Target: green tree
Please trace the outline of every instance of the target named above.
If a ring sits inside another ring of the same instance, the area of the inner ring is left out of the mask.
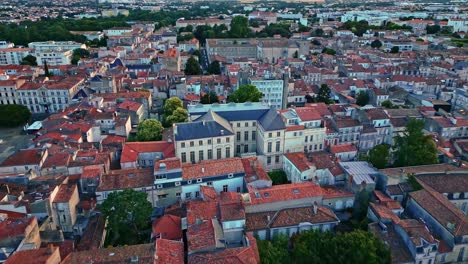
[[[82,48],[78,48],[78,49],[73,50],[72,59],[71,63],[75,65],[76,65],[78,61],[82,58],[89,58],[90,54],[91,53],[87,50]]]
[[[438,25],[428,25],[426,28],[427,34],[437,34],[441,29],[442,28]]]
[[[408,122],[403,135],[395,137],[395,143],[394,147],[395,151],[395,159],[394,166],[398,167],[411,166],[434,164],[438,162],[437,157],[437,147],[433,140],[431,135],[425,135],[423,132],[424,124],[424,120],[412,119]]]
[[[321,37],[322,35],[323,37],[324,31],[324,30],[320,28],[316,28],[318,29],[315,29],[315,36]]]
[[[130,188],[119,192],[113,192],[109,194],[107,198],[100,207],[101,212],[106,216],[108,223],[107,227],[111,234],[110,245],[118,245],[139,244],[149,238],[144,236],[141,231],[149,228],[150,224],[150,218],[152,211],[152,205],[147,199],[147,194],[144,192],[136,191]]]
[[[336,55],[336,51],[334,49],[328,48],[324,48],[322,51],[322,53],[330,55],[334,55],[332,56]]]
[[[287,249],[289,241],[288,237],[285,235],[279,235],[274,237],[271,241],[265,240],[257,240],[257,244],[261,262],[263,264],[273,264],[286,263],[290,262],[289,257],[289,253]]]
[[[368,104],[370,99],[368,93],[364,91],[362,91],[358,93],[356,97],[356,104],[361,105],[359,106],[364,106]]]
[[[317,97],[316,96],[317,102],[322,102],[328,104],[330,103],[330,96],[331,90],[328,86],[327,84],[322,84],[319,90]]]
[[[137,133],[136,137],[137,141],[158,141],[162,139],[163,126],[162,126],[161,122],[158,121],[154,119],[146,119],[138,125]]]
[[[211,62],[209,65],[207,70],[209,74],[221,74],[221,69],[219,61],[215,60],[216,61]]]
[[[390,146],[386,144],[379,144],[370,150],[368,156],[368,161],[375,167],[379,169],[384,169],[388,165],[390,153]]]
[[[277,185],[286,184],[290,183],[287,178],[287,177],[286,173],[282,170],[276,170],[268,173],[268,175],[272,181],[273,185]]]
[[[37,58],[35,56],[31,55],[28,55],[24,57],[21,62],[21,65],[26,65],[37,66]]]
[[[377,39],[371,42],[371,46],[372,48],[376,48],[378,49],[382,47],[382,42],[379,40]]]
[[[9,104],[7,105],[0,105],[0,127],[16,127],[24,124],[30,120],[31,118],[31,113],[29,109],[25,106],[21,105]]]
[[[171,97],[165,101],[163,108],[163,115],[168,116],[172,114],[178,107],[183,108],[183,102],[177,97]]]
[[[355,202],[354,201],[353,219],[359,222],[365,219],[366,219],[367,212],[370,200],[370,194],[364,187],[363,189],[359,191],[356,195]]]
[[[231,37],[236,38],[247,38],[250,32],[249,25],[247,17],[239,15],[235,16],[231,21],[231,25],[230,23],[231,28],[229,33]]]
[[[166,117],[166,126],[170,127],[172,124],[182,122],[187,122],[188,120],[188,111],[185,109],[181,107],[177,107],[172,113],[172,114]]]
[[[399,53],[399,47],[397,46],[395,46],[391,48],[390,53]]]
[[[254,85],[241,85],[236,91],[228,96],[228,101],[231,102],[237,103],[252,102],[259,102],[263,95]]]
[[[368,232],[360,230],[356,230],[351,232],[333,234],[330,232],[322,232],[318,230],[308,230],[297,235],[292,239],[293,243],[292,260],[293,263],[316,263],[333,264],[356,263],[368,263],[370,264],[391,263],[391,258],[390,251],[385,244]]]
[[[299,54],[297,50],[296,50],[293,55],[293,58],[298,58],[299,56]]]
[[[210,92],[206,93],[201,97],[200,102],[200,103],[205,104],[219,103],[219,99],[217,95],[214,91],[208,91]]]
[[[47,62],[46,60],[43,61],[44,65],[44,74],[46,77],[50,77],[52,76],[50,72],[49,71],[48,67]]]
[[[393,107],[393,105],[391,101],[390,100],[386,100],[382,102],[381,105],[383,107],[389,109]]]
[[[202,70],[198,61],[192,56],[187,60],[186,66],[184,72],[187,75],[198,75],[202,74]]]

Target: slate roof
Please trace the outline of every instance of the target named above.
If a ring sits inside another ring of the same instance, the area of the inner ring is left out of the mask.
[[[229,136],[234,135],[231,127],[227,128],[222,125],[216,121],[206,121],[204,122],[180,123],[175,125],[176,127],[176,131],[175,140],[181,141],[186,140],[205,138],[210,137],[214,137]]]
[[[261,125],[265,131],[267,131],[282,130],[286,128],[284,123],[281,117],[277,112],[277,111],[271,108],[258,120]]]

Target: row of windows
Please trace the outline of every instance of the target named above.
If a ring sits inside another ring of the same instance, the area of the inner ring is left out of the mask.
[[[236,125],[236,127],[241,127],[241,122],[237,122]],[[249,122],[245,122],[244,125],[244,127],[249,127]],[[255,127],[256,126],[256,122],[254,122],[256,121],[252,122],[252,127]]]
[[[189,158],[190,158],[189,162],[194,163],[197,161],[195,157],[195,151],[190,151],[189,154]],[[204,155],[205,151],[201,149],[198,153],[198,160],[201,161],[205,159]],[[216,159],[221,159],[222,157],[222,149],[217,147],[216,152]],[[187,153],[182,151],[181,156],[181,161],[184,163],[188,162],[187,159]],[[231,157],[230,153],[231,155],[230,147],[226,147],[225,150],[225,158],[229,158]],[[213,152],[211,149],[207,150],[207,159],[209,160],[213,159]]]
[[[203,146],[204,142],[204,140],[199,140],[198,142],[198,146]],[[195,142],[194,141],[190,141],[189,144],[190,147],[194,147],[195,146]],[[221,138],[217,138],[216,141],[218,144],[222,143]],[[184,142],[181,143],[181,148],[185,148],[186,147],[186,143]],[[226,137],[225,140],[226,143],[228,143],[230,142],[230,138],[228,137]],[[212,140],[210,139],[208,139],[207,142],[208,145],[210,145],[212,144]]]
[[[272,147],[273,143],[272,142],[268,142],[267,147],[267,152],[270,153],[272,152]],[[275,145],[276,145],[276,149],[275,147],[276,152],[279,152],[281,148],[281,142],[279,141],[277,141]]]
[[[248,141],[249,139],[249,131],[244,131],[244,141]],[[239,130],[236,134],[236,139],[237,141],[241,141],[241,133]],[[252,140],[256,140],[256,131],[251,131],[251,138]]]

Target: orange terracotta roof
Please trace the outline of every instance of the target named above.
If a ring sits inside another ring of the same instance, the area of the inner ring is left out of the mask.
[[[136,162],[140,153],[144,153],[157,152],[163,153],[164,158],[170,158],[175,156],[175,151],[174,144],[170,142],[158,141],[152,141],[148,142],[126,142],[122,150],[121,159],[121,163],[132,162]]]
[[[204,160],[198,163],[194,164],[186,163],[182,165],[182,177],[184,180],[216,176],[221,175],[226,175],[232,173],[243,173],[244,169],[242,163],[241,158],[227,158],[229,159],[215,160]]]
[[[253,204],[251,205],[269,203],[282,201],[308,198],[312,197],[323,196],[322,189],[317,185],[311,182],[304,182],[300,183],[277,185],[268,188],[258,189],[248,186],[250,198],[250,202],[245,203],[248,204]]]
[[[77,185],[75,184],[63,184],[59,186],[59,189],[55,197],[53,202],[56,203],[65,203],[69,202],[71,198],[75,191],[77,191]]]
[[[184,264],[184,243],[181,241],[176,241],[164,239],[157,239],[156,242],[156,254],[155,252],[156,257],[155,264]]]
[[[173,215],[165,215],[153,221],[152,228],[153,236],[159,239],[178,240],[182,239],[182,233],[181,218]]]

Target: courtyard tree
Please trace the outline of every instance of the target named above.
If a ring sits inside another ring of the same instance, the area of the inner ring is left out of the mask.
[[[158,121],[154,119],[146,119],[138,125],[137,133],[136,136],[136,140],[139,141],[158,141],[162,139],[163,126],[162,126],[161,122]]]

